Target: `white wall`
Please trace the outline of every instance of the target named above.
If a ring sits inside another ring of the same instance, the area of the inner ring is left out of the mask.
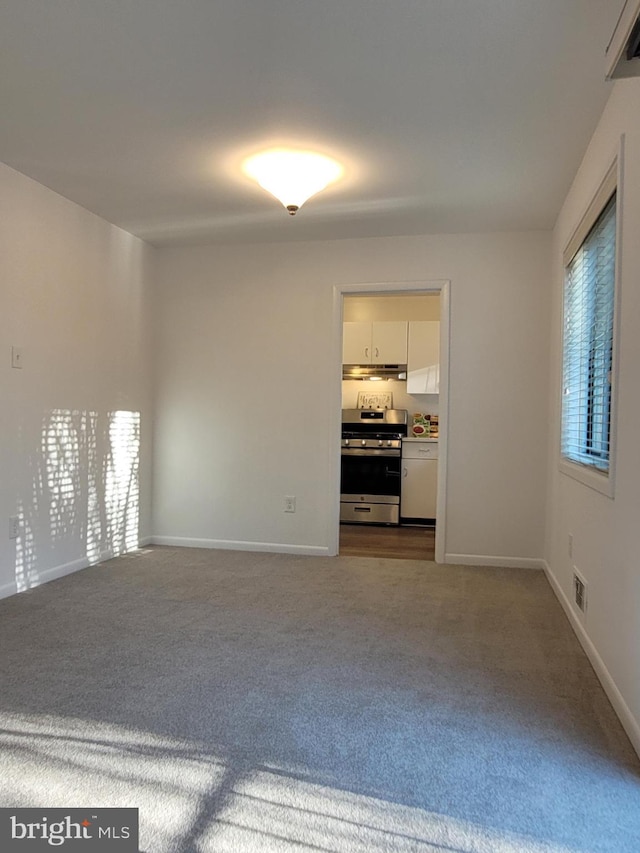
[[[0,595],[10,594],[88,564],[124,547],[137,535],[149,535],[149,455],[150,350],[147,330],[146,281],[150,247],[15,171],[0,165],[0,436]],[[138,413],[141,417],[143,447],[139,487],[135,467]],[[20,516],[21,536],[15,541],[8,538],[8,518],[15,515]],[[11,369],[11,346],[23,347],[24,368]]]
[[[640,78],[617,82],[574,183],[559,216],[553,237],[553,327],[551,377],[551,429],[546,553],[552,578],[565,602],[571,598],[572,566],[576,566],[588,582],[588,611],[583,620],[573,620],[637,748],[640,752],[640,544],[638,533],[640,521],[640,290],[638,283],[640,261]],[[618,387],[618,416],[615,495],[613,500],[558,472],[559,403],[561,372],[562,251],[592,198],[618,146],[621,134],[625,134],[622,231],[620,337]],[[573,558],[569,557],[568,536],[573,533]]]
[[[550,235],[544,232],[349,240],[331,242],[163,249],[157,250],[155,359],[157,371],[153,534],[162,540],[208,544],[261,543],[278,549],[330,550],[335,510],[331,464],[339,451],[339,435],[332,432],[331,411],[340,394],[340,377],[334,367],[341,342],[334,338],[332,319],[333,286],[338,283],[450,279],[452,324],[447,553],[540,560],[543,550],[547,405]],[[297,513],[282,513],[284,494],[298,496]]]

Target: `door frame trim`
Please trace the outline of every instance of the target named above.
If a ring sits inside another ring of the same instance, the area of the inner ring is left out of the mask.
[[[432,280],[350,283],[333,285],[333,346],[335,375],[342,377],[343,303],[343,297],[347,295],[372,295],[409,293],[414,294],[439,292],[441,297],[440,310],[440,379],[439,402],[439,445],[436,536],[435,541],[435,562],[445,563],[446,541],[447,476],[450,374],[449,367],[450,339],[450,296],[451,283],[449,279]],[[336,384],[329,426],[331,454],[331,493],[333,497],[333,505],[329,523],[328,539],[329,553],[336,556],[339,552],[340,481],[340,444],[337,439],[341,429],[342,389],[341,378]]]

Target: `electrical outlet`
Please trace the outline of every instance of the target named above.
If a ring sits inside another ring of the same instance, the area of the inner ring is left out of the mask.
[[[573,558],[573,534],[569,532],[568,537],[568,554],[569,558]]]
[[[11,516],[9,519],[9,539],[17,539],[20,534],[20,522],[18,516]]]
[[[292,513],[296,512],[296,496],[284,496],[284,512]]]

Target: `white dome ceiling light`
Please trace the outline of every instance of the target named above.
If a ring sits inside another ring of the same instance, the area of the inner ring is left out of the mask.
[[[340,178],[343,173],[343,168],[338,162],[327,156],[310,151],[275,148],[251,156],[244,161],[243,170],[246,175],[254,180],[282,203],[290,215],[294,215],[306,200]]]

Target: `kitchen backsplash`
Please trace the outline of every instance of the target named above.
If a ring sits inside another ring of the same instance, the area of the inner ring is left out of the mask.
[[[438,395],[410,395],[406,393],[406,382],[393,380],[379,382],[375,383],[371,382],[354,380],[342,380],[342,408],[357,408],[358,402],[358,394],[364,391],[385,390],[393,393],[393,407],[397,409],[407,409],[410,417],[417,412],[439,415],[439,400]]]

